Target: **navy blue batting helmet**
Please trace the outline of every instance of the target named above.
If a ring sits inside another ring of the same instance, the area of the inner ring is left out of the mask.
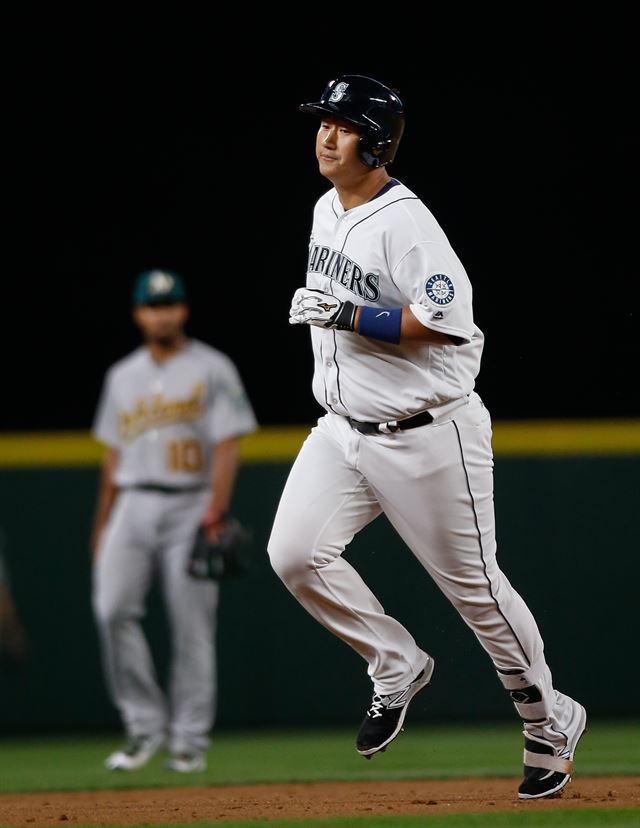
[[[360,75],[342,75],[328,82],[319,101],[300,105],[299,109],[303,112],[320,116],[332,115],[355,125],[362,134],[358,148],[360,158],[364,164],[370,167],[382,167],[394,159],[404,128],[405,120],[403,103],[395,91],[373,78]]]

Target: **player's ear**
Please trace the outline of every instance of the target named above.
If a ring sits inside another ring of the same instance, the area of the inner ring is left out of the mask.
[[[140,306],[134,306],[131,313],[134,324],[138,327],[141,327],[141,313]]]

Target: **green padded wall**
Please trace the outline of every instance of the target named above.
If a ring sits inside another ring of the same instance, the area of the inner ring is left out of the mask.
[[[500,565],[528,603],[538,620],[557,687],[580,699],[594,716],[638,715],[633,689],[640,683],[640,666],[631,649],[637,627],[640,539],[637,498],[640,458],[633,456],[496,458],[496,506]],[[0,523],[7,537],[6,553],[14,596],[31,642],[26,664],[0,663],[0,726],[3,732],[117,727],[118,719],[105,693],[90,602],[90,562],[87,544],[97,480],[95,468],[0,468]],[[219,616],[219,726],[266,726],[282,724],[359,723],[371,691],[363,661],[306,615],[271,571],[265,549],[273,516],[289,465],[258,463],[242,467],[234,505],[236,513],[253,529],[252,568],[247,576],[224,583]],[[412,711],[414,719],[494,718],[515,716],[480,645],[382,517],[363,531],[346,552],[388,610],[409,627],[420,644],[435,656],[437,666],[432,687],[420,697]],[[150,597],[147,626],[162,675],[167,663],[166,628],[158,593]]]

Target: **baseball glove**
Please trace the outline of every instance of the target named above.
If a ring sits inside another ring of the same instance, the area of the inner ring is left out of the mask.
[[[188,559],[187,570],[188,574],[197,579],[206,579],[219,581],[230,576],[242,575],[249,568],[248,551],[248,545],[250,538],[250,534],[235,517],[229,516],[225,521],[217,539],[213,541],[207,540],[205,528],[201,526],[198,530]]]

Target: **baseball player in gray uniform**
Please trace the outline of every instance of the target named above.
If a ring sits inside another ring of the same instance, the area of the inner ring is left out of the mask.
[[[431,680],[435,662],[398,621],[390,617],[342,553],[355,534],[382,512],[476,635],[513,702],[524,726],[524,777],[517,793],[524,799],[557,795],[570,779],[576,747],[587,720],[582,705],[555,689],[533,615],[497,565],[494,515],[490,414],[474,389],[483,347],[483,335],[473,320],[471,284],[463,266],[432,214],[415,194],[387,173],[386,165],[393,160],[404,129],[404,107],[396,91],[371,78],[347,74],[329,82],[318,101],[299,107],[320,119],[315,148],[320,171],[334,185],[315,205],[305,286],[294,293],[289,322],[310,327],[315,364],[313,391],[325,413],[308,436],[291,470],[276,515],[269,544],[271,563],[285,585],[309,613],[366,659],[374,694],[357,736],[357,752],[368,758],[385,749],[401,730],[409,703]]]
[[[160,269],[141,273],[134,287],[134,318],[144,337],[144,345],[111,367],[107,373],[94,425],[94,435],[108,447],[98,496],[92,545],[95,553],[93,599],[109,690],[122,718],[129,742],[105,760],[110,770],[134,770],[143,766],[166,743],[171,754],[166,767],[176,771],[202,771],[214,716],[216,683],[215,632],[218,586],[213,580],[196,580],[187,573],[188,558],[199,526],[203,525],[212,540],[224,525],[232,496],[238,461],[238,437],[256,429],[255,417],[234,364],[221,352],[184,335],[188,309],[183,282],[177,274]],[[150,652],[140,624],[146,596],[155,572],[159,572],[172,635],[172,656],[168,699],[158,685]]]

